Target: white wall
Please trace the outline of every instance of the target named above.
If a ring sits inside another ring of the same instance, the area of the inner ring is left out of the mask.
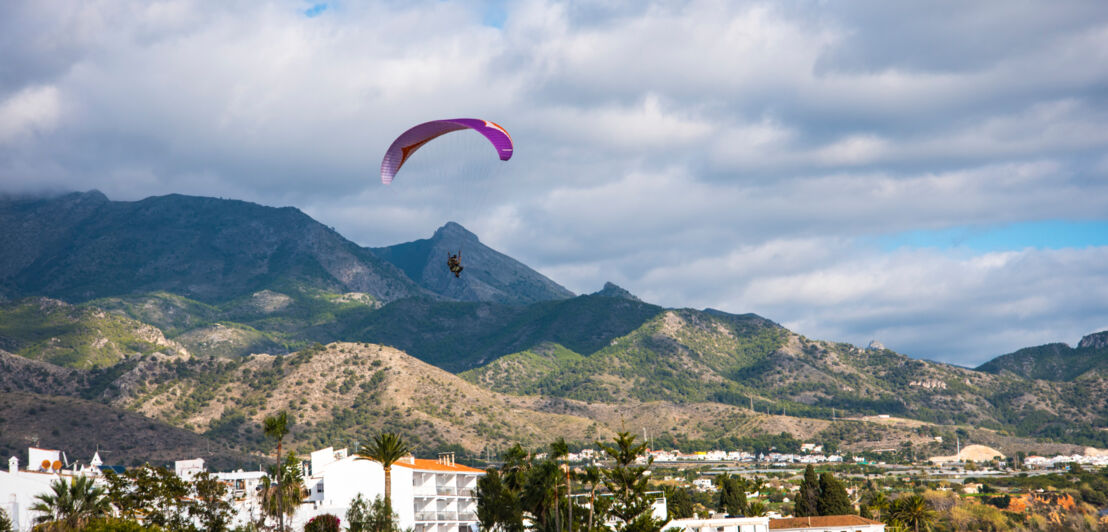
[[[24,471],[12,474],[5,470],[0,472],[0,506],[11,516],[15,530],[24,531],[30,530],[36,513],[32,513],[29,509],[36,501],[36,495],[52,492],[50,486],[53,481],[61,477],[59,475]]]

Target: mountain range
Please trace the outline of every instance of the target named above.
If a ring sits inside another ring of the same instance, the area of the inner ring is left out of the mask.
[[[1108,332],[1089,335],[1074,348],[1061,343],[1022,349],[972,369],[915,359],[896,352],[806,338],[758,315],[653,306],[610,282],[596,293],[577,295],[521,263],[485,245],[462,226],[450,221],[426,239],[379,248],[362,248],[294,208],[273,208],[240,201],[172,195],[131,202],[113,202],[97,191],[50,198],[0,198],[0,390],[20,401],[76,401],[147,419],[213,441],[229,458],[266,448],[257,426],[265,414],[288,408],[297,420],[292,438],[303,449],[364,438],[370,430],[400,430],[422,450],[456,448],[473,453],[521,442],[538,446],[561,435],[581,443],[630,427],[641,427],[668,444],[703,445],[768,434],[840,443],[852,449],[879,448],[905,441],[939,452],[957,433],[1005,449],[1065,444],[1108,445]],[[445,267],[446,254],[461,251],[465,270],[457,280]],[[0,418],[0,446],[17,447],[12,432],[14,420]],[[874,414],[890,414],[901,422],[875,421]],[[62,430],[54,446],[72,445]]]

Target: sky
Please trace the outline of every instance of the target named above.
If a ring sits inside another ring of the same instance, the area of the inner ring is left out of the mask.
[[[1108,2],[673,1],[282,1],[10,0],[0,6],[0,192],[24,194],[98,189],[117,201],[174,193],[241,199],[274,206],[295,206],[363,246],[383,246],[427,237],[448,220],[460,222],[493,248],[514,257],[577,293],[593,293],[609,280],[656,304],[760,314],[810,338],[866,345],[873,340],[910,356],[971,366],[1022,347],[1060,341],[1074,346],[1083,335],[1108,328]],[[516,155],[503,164],[474,132],[450,134],[422,149],[388,188],[379,183],[380,160],[391,140],[415,123],[458,116],[494,120],[512,133]]]

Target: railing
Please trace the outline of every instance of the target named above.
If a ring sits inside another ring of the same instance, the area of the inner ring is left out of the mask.
[[[434,491],[427,489],[420,489],[417,487],[412,494],[417,497],[453,496],[466,497],[476,497],[475,489],[469,488],[458,488],[451,486],[436,486]]]
[[[456,512],[434,511],[415,512],[415,521],[420,522],[455,522],[476,521],[477,519],[475,512]]]

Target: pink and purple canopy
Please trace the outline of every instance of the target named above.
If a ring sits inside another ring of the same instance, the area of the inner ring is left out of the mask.
[[[426,143],[444,134],[464,129],[472,129],[484,135],[493,145],[501,160],[507,161],[513,155],[513,144],[510,136],[504,128],[492,122],[479,119],[461,118],[457,119],[435,120],[414,126],[395,139],[388,149],[381,164],[381,180],[383,184],[390,184],[398,171],[411,155]]]

